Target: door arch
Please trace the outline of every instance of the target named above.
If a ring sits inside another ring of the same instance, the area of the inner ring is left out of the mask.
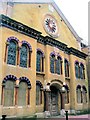
[[[45,111],[49,111],[52,116],[59,115],[62,108],[63,110],[65,107],[64,98],[64,94],[63,93],[65,92],[62,92],[63,82],[58,80],[54,80],[52,81],[50,82],[52,83],[46,83],[48,84],[50,89],[45,91],[45,96],[44,97],[46,102],[45,103],[44,108],[45,106]]]

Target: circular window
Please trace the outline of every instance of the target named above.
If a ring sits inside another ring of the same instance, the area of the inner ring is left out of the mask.
[[[58,37],[58,27],[56,19],[52,16],[50,15],[46,15],[44,19],[44,27],[46,32],[53,37]]]

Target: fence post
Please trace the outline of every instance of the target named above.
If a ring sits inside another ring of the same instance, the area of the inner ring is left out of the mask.
[[[2,119],[0,120],[5,120],[6,116],[7,115],[2,115]]]
[[[66,120],[68,120],[68,111],[64,111],[66,112]]]

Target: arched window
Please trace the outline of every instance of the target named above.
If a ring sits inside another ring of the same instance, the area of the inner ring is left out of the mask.
[[[30,66],[31,62],[30,64],[31,60],[31,47],[32,46],[28,45],[28,43],[24,42],[26,43],[22,42],[22,45],[20,51],[20,66],[23,67],[30,67],[31,65]],[[30,48],[28,47],[30,46]]]
[[[50,71],[51,73],[55,73],[55,55],[53,53],[50,57]]]
[[[20,50],[20,66],[23,67],[27,67],[27,66],[28,62],[27,64],[28,56],[28,47],[24,44],[23,44]]]
[[[41,50],[37,50],[37,54],[36,67],[36,71],[39,72],[43,72],[44,70],[44,55],[42,51]]]
[[[58,56],[56,62],[56,73],[58,74],[62,74],[62,60],[60,56]]]
[[[36,105],[38,105],[42,104],[42,89],[43,87],[40,81],[36,81]]]
[[[80,67],[80,77],[81,79],[85,79],[85,75],[84,66],[81,62]]]
[[[87,103],[87,90],[85,86],[83,86],[82,89],[82,99],[83,103]]]
[[[67,85],[64,86],[66,91],[65,92],[65,104],[68,104],[69,102],[69,89]]]
[[[7,57],[7,64],[16,65],[16,58],[17,52],[16,54],[17,50],[17,42],[13,40],[10,40],[8,45],[8,49],[7,54],[8,52]]]
[[[30,93],[31,85],[29,79],[25,77],[22,77],[18,80],[20,80],[18,91],[18,100],[17,104],[18,102],[18,106],[25,106],[30,104]]]
[[[75,64],[75,72],[76,78],[79,78],[80,77],[79,72],[80,74],[79,67],[79,63],[77,61]]]
[[[65,77],[69,77],[69,62],[65,59],[64,63],[65,61]]]
[[[76,90],[77,94],[77,103],[82,103],[82,98],[81,87],[82,86],[78,85]]]

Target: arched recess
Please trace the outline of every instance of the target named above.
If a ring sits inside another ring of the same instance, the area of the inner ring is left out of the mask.
[[[82,96],[81,85],[77,85],[76,89],[77,99],[77,103],[82,103]]]
[[[42,92],[43,86],[41,82],[37,80],[36,83],[36,105],[38,105],[42,104]]]
[[[57,89],[61,90],[62,85],[63,87],[63,82],[62,81],[57,79],[52,79],[54,80],[51,80],[50,86],[53,85],[57,87]]]
[[[85,86],[83,84],[82,89],[82,99],[83,103],[87,103],[87,90]]]
[[[3,79],[2,84],[2,99],[1,104],[5,106],[11,106],[15,105],[14,101],[15,95],[14,97],[15,93],[15,86],[17,78],[18,77],[16,77],[13,75],[8,75]]]
[[[19,78],[19,82],[18,95],[18,103],[17,101],[18,106],[25,106],[30,104],[30,93],[31,85],[30,80],[26,77],[21,77]]]

